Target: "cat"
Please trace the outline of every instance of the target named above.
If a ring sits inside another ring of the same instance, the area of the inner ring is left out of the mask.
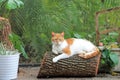
[[[51,37],[52,45],[52,52],[56,54],[61,53],[63,53],[59,55],[52,59],[54,60],[51,60],[55,63],[59,60],[63,59],[68,58],[76,54],[77,54],[81,57],[87,59],[88,59],[97,55],[98,53],[99,55],[99,49],[93,44],[89,41],[84,39],[78,39],[74,38],[64,39],[64,32],[60,33],[51,32],[53,33],[51,33],[52,35],[52,39]]]

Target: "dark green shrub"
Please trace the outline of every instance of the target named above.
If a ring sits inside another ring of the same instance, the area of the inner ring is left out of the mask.
[[[103,72],[110,72],[111,70],[112,69],[118,64],[119,60],[118,55],[116,53],[110,52],[112,51],[106,48],[105,49],[101,51],[101,56],[100,67],[100,71]]]

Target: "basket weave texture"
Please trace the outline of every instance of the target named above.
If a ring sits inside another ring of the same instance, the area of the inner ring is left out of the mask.
[[[48,53],[45,53],[44,57],[41,63],[40,69],[37,77],[39,78],[48,77],[81,77],[88,76],[88,77],[92,76],[96,76],[98,71],[99,62],[100,60],[100,54],[96,55],[96,56],[89,59],[84,59],[80,57],[77,55],[72,56],[72,57],[60,60],[56,63],[53,63],[52,60],[56,56],[55,54],[51,52],[46,52]]]

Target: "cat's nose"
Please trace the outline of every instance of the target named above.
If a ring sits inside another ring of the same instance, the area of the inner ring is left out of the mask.
[[[57,45],[59,42],[60,41],[56,41]]]

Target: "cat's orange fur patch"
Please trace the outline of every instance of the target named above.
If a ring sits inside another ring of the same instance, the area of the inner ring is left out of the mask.
[[[67,47],[62,50],[62,51],[68,55],[72,54],[71,53],[70,49],[71,48]]]
[[[69,46],[73,44],[74,39],[72,38],[68,38],[70,39],[66,39],[67,42]]]
[[[74,39],[70,38],[68,39],[66,39],[66,41],[68,45],[69,46],[65,48],[64,47],[63,52],[69,55],[71,54],[70,47],[71,44],[72,46]]]
[[[94,52],[90,54],[81,54],[83,55],[79,54],[80,57],[87,59],[94,57],[99,54],[100,54],[100,53],[99,49],[96,48]]]

